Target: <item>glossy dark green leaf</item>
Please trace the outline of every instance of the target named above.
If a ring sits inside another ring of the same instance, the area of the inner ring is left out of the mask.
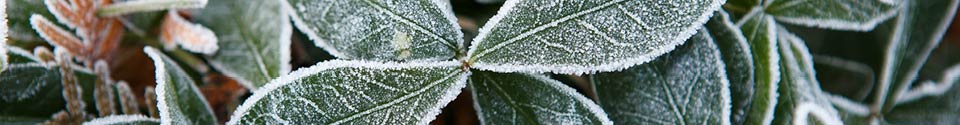
[[[695,35],[683,45],[670,53],[664,55],[649,63],[636,66],[620,72],[604,73],[596,74],[591,78],[598,97],[598,102],[609,115],[614,122],[621,124],[704,124],[725,125],[730,124],[730,92],[729,85],[719,50],[708,33],[702,30],[700,34]]]
[[[612,124],[606,113],[595,103],[582,95],[575,90],[558,81],[554,80],[542,75],[515,73],[500,73],[484,71],[477,71],[471,76],[470,81],[472,94],[476,100],[474,104],[477,109],[481,122],[485,124]]]
[[[291,58],[290,52],[292,29],[288,16],[288,10],[283,9],[283,2],[264,0],[212,0],[204,9],[200,11],[195,19],[198,23],[210,28],[217,35],[219,50],[213,55],[207,57],[211,65],[228,76],[236,79],[249,89],[254,90],[264,85],[273,79],[289,72],[291,68],[290,62]]]
[[[167,125],[176,124],[217,124],[217,121],[213,114],[212,110],[204,97],[200,92],[193,80],[176,62],[158,50],[147,46],[144,51],[153,61],[156,68],[156,86],[155,90],[157,95],[157,105],[160,116],[161,124]]]
[[[258,90],[237,109],[227,124],[281,124],[288,123],[295,124],[299,123],[320,124],[425,124],[433,120],[440,113],[440,109],[455,98],[466,84],[467,77],[470,73],[462,69],[460,62],[452,61],[421,63],[387,63],[360,61],[345,61],[336,60],[319,63],[312,67],[301,69],[274,80],[269,84]]]

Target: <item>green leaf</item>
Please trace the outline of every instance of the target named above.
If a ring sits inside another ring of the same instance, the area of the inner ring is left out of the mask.
[[[645,63],[672,50],[694,34],[722,4],[723,0],[658,0],[654,1],[638,0],[618,0],[564,1],[560,2],[531,0],[508,0],[496,15],[481,28],[480,33],[474,40],[469,51],[468,62],[477,69],[501,72],[548,72],[566,74],[579,74],[621,70],[636,65]]]
[[[725,69],[730,85],[732,103],[731,120],[731,124],[739,125],[743,123],[747,114],[749,105],[753,98],[754,90],[755,71],[752,53],[748,44],[741,30],[732,23],[728,14],[725,11],[721,10],[716,12],[709,22],[705,26],[711,35],[719,50],[723,61],[725,65]]]
[[[612,124],[606,113],[596,104],[573,89],[560,82],[541,75],[517,73],[499,73],[483,71],[477,71],[470,79],[471,88],[475,101],[475,106],[482,123],[487,124],[605,124]]]
[[[266,84],[272,79],[288,73],[291,69],[290,61],[291,57],[290,51],[292,28],[287,14],[287,10],[283,9],[283,3],[267,0],[212,0],[209,5],[198,14],[203,16],[195,16],[198,23],[208,27],[217,34],[219,50],[213,55],[207,57],[211,65],[228,76],[235,78],[249,89],[254,90]]]
[[[6,11],[7,19],[9,19],[5,23],[9,26],[8,35],[9,40],[14,41],[40,41],[42,40],[34,30],[31,25],[29,20],[32,14],[37,14],[41,15],[45,17],[53,17],[48,11],[44,3],[44,0],[6,0],[7,6]]]
[[[333,55],[341,59],[413,61],[436,61],[452,59],[461,53],[462,34],[451,9],[447,3],[436,0],[303,0],[287,0],[289,4],[288,8],[292,13],[294,24],[319,46],[323,48]]]
[[[271,124],[294,123],[329,124],[425,124],[433,120],[443,107],[455,98],[466,83],[467,77],[470,73],[461,69],[460,62],[453,61],[421,63],[398,63],[390,62],[386,63],[359,61],[345,61],[335,60],[319,63],[312,67],[298,70],[274,80],[269,84],[258,90],[235,111],[228,124]]]
[[[916,101],[908,102],[893,108],[890,112],[885,115],[884,121],[895,124],[960,124],[960,119],[956,119],[960,116],[960,84],[960,65],[954,65],[946,70],[941,79],[936,82],[928,81],[924,84],[920,85],[909,92],[905,95],[934,95],[932,96],[920,96]]]
[[[777,26],[773,18],[758,11],[754,11],[749,14],[738,24],[743,32],[750,46],[752,54],[754,58],[755,76],[754,96],[747,116],[746,123],[751,125],[770,124],[773,118],[774,111],[777,101],[777,85],[780,81],[780,69],[779,65],[780,57],[778,53],[777,36]]]
[[[895,104],[898,96],[916,81],[920,69],[926,62],[933,49],[939,45],[956,12],[958,5],[958,0],[937,0],[915,1],[910,0],[902,2],[906,9],[902,9],[897,19],[898,24],[892,37],[886,49],[884,59],[884,65],[881,71],[880,79],[877,81],[882,85],[889,85],[883,87],[881,91],[885,91],[889,93],[883,101],[884,106],[882,111],[889,111]]]
[[[8,46],[8,56],[11,57],[11,61],[6,70],[0,73],[0,106],[0,122],[5,123],[11,122],[32,121],[44,121],[51,118],[53,114],[65,109],[66,103],[63,97],[63,90],[61,82],[61,73],[58,66],[43,64],[37,58],[27,51],[17,47]],[[94,104],[93,93],[93,87],[96,76],[88,69],[78,68],[82,66],[74,66],[74,74],[80,83],[83,99],[86,104]],[[95,113],[96,111],[95,106],[86,106],[86,112]]]
[[[873,30],[879,23],[896,15],[897,6],[882,2],[879,0],[770,0],[765,6],[764,11],[768,14],[774,16],[778,20],[783,22],[814,27],[842,30],[867,31]]]
[[[114,115],[112,116],[108,116],[94,119],[83,123],[85,125],[157,125],[161,124],[159,119],[151,118],[141,115]]]
[[[620,124],[699,124],[730,125],[730,93],[729,84],[721,59],[720,52],[707,31],[701,30],[701,33],[694,36],[683,45],[670,53],[664,55],[649,63],[630,68],[622,72],[600,73],[591,78],[598,97],[599,103],[605,110],[610,113],[611,119]]]
[[[811,123],[834,124],[843,124],[836,110],[832,105],[829,98],[819,87],[813,67],[812,57],[802,39],[783,29],[780,29],[778,38],[781,58],[780,66],[781,74],[783,80],[779,83],[779,95],[773,124],[799,124],[801,125]]]
[[[760,5],[765,0],[727,0],[727,1],[724,6],[724,9],[728,10],[735,13],[738,12],[748,12],[753,8]]]
[[[156,76],[157,84],[155,89],[157,96],[157,105],[160,116],[161,124],[169,125],[172,124],[217,124],[217,120],[214,116],[212,111],[203,95],[199,91],[196,84],[186,72],[173,60],[158,50],[150,47],[145,47],[144,51],[153,61],[156,68]]]

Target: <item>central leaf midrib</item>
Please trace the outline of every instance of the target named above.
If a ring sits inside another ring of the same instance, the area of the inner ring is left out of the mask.
[[[258,48],[253,48],[257,45],[252,45],[251,41],[256,39],[255,38],[251,38],[253,33],[251,33],[247,30],[239,30],[240,33],[244,40],[240,40],[241,44],[241,45],[250,50],[251,55],[254,55],[254,61],[257,62],[257,69],[259,69],[264,78],[269,79],[274,77],[270,75],[269,70],[268,70],[264,61],[262,53]],[[235,21],[232,22],[237,25],[238,28],[242,29],[246,29],[249,28],[240,22],[245,20],[241,19],[242,15],[240,16],[230,16],[230,17],[234,18]],[[234,3],[229,6],[229,7],[233,9],[237,9],[234,7],[236,7],[238,3]],[[250,82],[265,82],[263,81],[247,81]],[[255,85],[258,83],[249,83]]]
[[[340,124],[344,122],[352,120],[356,118],[371,114],[371,112],[378,111],[384,109],[402,101],[406,101],[406,100],[414,97],[415,96],[423,94],[425,91],[435,87],[444,81],[446,81],[452,77],[456,76],[460,70],[455,70],[447,73],[450,75],[445,76],[426,86],[419,90],[410,93],[406,95],[395,98],[388,102],[382,104],[378,104],[376,107],[370,108],[367,110],[361,111],[350,115],[341,119],[334,120],[331,124]]]
[[[544,25],[536,26],[537,27],[527,29],[522,33],[517,36],[511,37],[511,38],[488,49],[482,51],[470,59],[471,62],[476,61],[476,59],[502,47],[507,45],[512,44],[521,39],[528,37],[553,26],[547,24],[555,24],[559,25],[559,23],[568,21],[573,19],[578,18],[583,16],[612,6],[619,3],[626,2],[626,0],[620,0],[618,1],[614,1],[600,5],[600,6],[595,7],[576,13],[562,17]],[[484,41],[479,41],[482,42]]]

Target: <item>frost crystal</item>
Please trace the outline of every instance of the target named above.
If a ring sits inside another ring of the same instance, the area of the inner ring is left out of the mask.
[[[730,96],[729,83],[721,57],[720,52],[710,36],[705,30],[694,36],[683,45],[670,53],[664,55],[651,62],[627,69],[622,72],[604,73],[597,74],[592,78],[598,97],[598,101],[604,109],[610,113],[611,119],[621,124],[707,124],[730,125]]]
[[[384,0],[380,1],[368,0],[285,0],[289,2],[288,9],[293,12],[292,17],[296,26],[315,42],[319,46],[323,48],[333,55],[343,59],[376,60],[418,61],[436,61],[452,59],[461,52],[462,34],[452,12],[448,7],[448,3],[438,0]],[[403,51],[396,51],[392,43],[404,34],[408,38],[400,40],[409,40],[410,48]]]
[[[476,73],[472,76],[470,82],[473,95],[476,100],[474,104],[478,114],[482,123],[487,124],[514,124],[518,123],[547,124],[612,124],[606,113],[595,103],[559,81],[554,80],[542,75],[525,74],[519,73],[504,74],[492,72],[481,71]]]
[[[509,0],[491,20],[483,27],[470,48],[469,59],[473,66],[479,69],[501,72],[549,72],[565,74],[579,74],[619,70],[649,61],[672,50],[696,32],[722,4],[725,0],[658,0],[654,1],[638,0],[591,0],[531,1]]]
[[[294,123],[331,124],[425,124],[433,119],[447,103],[453,100],[466,83],[466,77],[471,73],[461,70],[460,62],[452,61],[421,63],[409,63],[350,61],[343,61],[336,60],[319,63],[312,67],[299,70],[278,78],[255,92],[253,96],[247,99],[234,113],[229,124],[271,124]]]

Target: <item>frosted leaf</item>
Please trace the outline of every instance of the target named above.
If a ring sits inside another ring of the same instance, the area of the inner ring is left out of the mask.
[[[960,120],[957,119],[957,113],[960,112],[960,84],[960,65],[956,64],[945,70],[941,78],[936,83],[933,81],[926,81],[921,85],[907,93],[921,93],[929,95],[927,96],[922,96],[914,101],[904,102],[893,108],[884,118],[885,121],[895,124],[960,124]]]
[[[572,0],[566,1],[508,0],[496,15],[481,28],[480,33],[475,39],[468,53],[471,66],[478,69],[500,72],[548,72],[566,74],[579,74],[620,70],[649,61],[672,50],[695,33],[722,4],[725,0],[657,0],[653,1],[641,0]]]
[[[29,51],[15,46],[8,46],[10,45],[6,46],[5,47],[8,64],[25,63],[42,63],[41,59]]]
[[[770,124],[773,119],[774,110],[774,106],[776,106],[777,100],[778,83],[780,82],[780,68],[779,64],[780,58],[777,42],[777,25],[773,18],[758,11],[753,11],[745,16],[738,24],[747,40],[750,45],[752,55],[754,59],[755,75],[754,79],[755,85],[754,87],[755,91],[745,123],[750,124]]]
[[[896,19],[896,25],[889,43],[884,53],[883,61],[878,82],[883,89],[878,91],[886,91],[888,96],[884,100],[884,111],[888,111],[896,103],[896,97],[906,91],[917,79],[919,71],[929,58],[932,51],[940,44],[947,29],[955,16],[958,5],[958,0],[935,0],[917,1],[909,0],[901,3],[905,8],[900,10],[900,14]]]
[[[141,115],[114,115],[112,116],[108,116],[94,119],[90,121],[84,122],[83,125],[157,125],[161,124],[159,119],[151,118]]]
[[[776,108],[775,118],[772,124],[790,124],[811,123],[836,124],[841,122],[837,111],[832,105],[828,96],[822,91],[816,78],[811,55],[803,40],[781,28],[778,35],[779,49],[781,57],[780,67],[782,80],[779,84],[779,93],[778,102]]]
[[[66,105],[63,96],[63,90],[61,82],[61,74],[58,65],[49,65],[43,64],[30,53],[27,51],[14,46],[7,46],[9,51],[8,56],[11,60],[6,70],[0,73],[0,121],[8,122],[19,121],[45,120],[50,118],[55,113],[63,110]],[[97,77],[88,69],[81,68],[81,66],[72,66],[75,77],[83,91],[82,96],[86,104],[93,104],[93,85]],[[85,108],[87,112],[96,112],[95,106],[89,106]],[[24,118],[22,119],[6,119],[8,118]],[[59,108],[49,108],[51,107],[61,107]]]
[[[575,90],[558,81],[554,80],[542,75],[515,73],[508,74],[483,71],[478,71],[469,79],[473,97],[476,100],[474,105],[480,118],[481,123],[486,124],[608,124],[612,124],[606,113],[594,102],[580,94]]]
[[[7,66],[7,52],[6,48],[8,27],[7,24],[7,20],[6,11],[7,1],[0,1],[0,9],[3,9],[3,13],[0,13],[0,23],[0,42],[4,42],[0,44],[0,74]]]
[[[174,48],[178,45],[185,50],[197,53],[208,54],[212,54],[219,49],[217,36],[209,29],[199,24],[193,24],[179,15],[178,12],[172,10],[167,12],[160,27],[160,40],[164,43],[164,47],[169,50]]]
[[[336,57],[343,59],[370,60],[419,61],[436,61],[452,59],[462,51],[462,34],[452,11],[448,7],[448,3],[438,0],[287,0],[289,4],[288,8],[292,13],[294,24],[319,46],[323,48]],[[398,49],[397,44],[409,44]]]
[[[867,31],[873,30],[879,23],[894,16],[898,7],[894,5],[884,3],[878,0],[771,0],[765,5],[764,11],[768,14],[773,16],[778,20],[783,22],[814,27],[842,30]]]
[[[199,91],[195,83],[191,78],[176,62],[165,55],[158,50],[150,47],[145,47],[144,51],[153,61],[156,68],[156,79],[157,83],[155,88],[157,99],[157,105],[160,116],[161,124],[167,125],[174,124],[217,124],[217,120],[212,113],[212,111],[203,95]]]
[[[723,61],[725,65],[725,70],[730,82],[731,96],[732,101],[731,120],[731,124],[742,124],[745,120],[750,102],[752,101],[754,92],[754,66],[752,52],[741,30],[732,23],[728,14],[725,11],[721,10],[716,12],[709,22],[705,26],[711,35],[719,50]]]
[[[761,6],[761,5],[765,0],[729,0],[723,5],[724,10],[730,11],[733,12],[747,12],[751,11],[751,9],[757,6]]]
[[[596,90],[599,104],[610,114],[612,120],[620,124],[676,124],[681,125],[692,124],[730,125],[730,92],[729,85],[719,50],[707,31],[701,31],[675,50],[648,63],[636,66],[620,72],[602,73],[594,75],[591,79]]]
[[[118,2],[101,8],[97,10],[97,15],[100,16],[111,17],[140,12],[145,12],[166,10],[171,9],[182,9],[203,8],[207,4],[208,0],[128,0],[124,1],[118,1]]]
[[[258,90],[237,109],[227,124],[279,124],[283,123],[338,124],[425,124],[433,120],[443,107],[455,98],[466,83],[466,78],[470,73],[461,69],[460,62],[452,61],[421,63],[399,63],[389,62],[385,63],[361,61],[345,61],[335,60],[319,63],[312,67],[301,69],[284,76],[280,77]]]
[[[251,90],[255,90],[267,83],[272,79],[290,72],[291,68],[290,62],[291,58],[290,52],[292,29],[287,13],[281,2],[266,0],[216,0],[210,2],[208,6],[197,14],[202,15],[195,18],[197,22],[214,30],[220,40],[217,44],[221,48],[212,55],[206,57],[214,68],[235,79]]]

